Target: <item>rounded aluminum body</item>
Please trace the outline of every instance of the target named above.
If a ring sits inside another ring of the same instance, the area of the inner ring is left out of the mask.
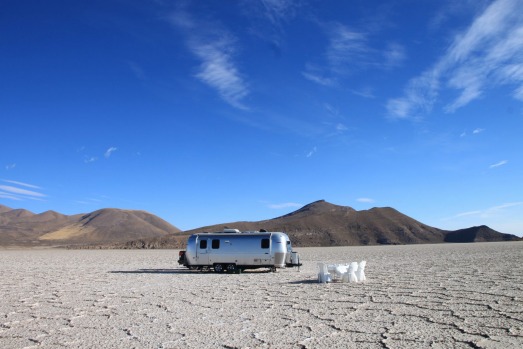
[[[226,265],[233,264],[239,268],[248,269],[269,267],[270,268],[283,268],[292,264],[291,256],[292,250],[289,238],[285,233],[279,232],[257,232],[235,233],[224,232],[226,233],[204,233],[194,234],[189,237],[185,254],[185,260],[183,264],[189,267],[212,267],[218,264]]]

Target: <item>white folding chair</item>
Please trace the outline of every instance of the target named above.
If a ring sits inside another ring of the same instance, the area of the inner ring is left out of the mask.
[[[318,282],[320,283],[324,283],[331,282],[332,280],[330,273],[329,274],[327,264],[323,263],[319,262],[321,263],[318,263],[319,272],[318,275]]]
[[[366,261],[361,261],[358,265],[358,267],[356,271],[356,276],[358,281],[361,282],[366,280],[366,277],[364,271],[366,265]]]
[[[348,265],[341,264],[337,264],[334,269],[336,277],[340,279],[342,279],[343,275],[348,271]]]
[[[347,272],[343,275],[342,280],[342,282],[358,282],[355,272],[356,271],[358,267],[358,263],[356,262],[352,262],[351,264],[350,262]]]

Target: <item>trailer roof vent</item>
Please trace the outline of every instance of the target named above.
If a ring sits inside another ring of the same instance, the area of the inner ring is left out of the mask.
[[[241,231],[237,229],[225,229],[224,228],[223,233],[241,233]]]

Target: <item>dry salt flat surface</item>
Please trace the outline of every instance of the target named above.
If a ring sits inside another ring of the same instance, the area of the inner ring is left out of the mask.
[[[220,274],[189,271],[177,265],[178,250],[0,250],[0,348],[349,348],[523,348],[523,242],[508,243],[490,243],[360,247],[297,248],[304,264],[300,270],[290,268],[275,272],[246,272],[242,274]],[[367,259],[367,282],[317,284],[317,262],[343,263]]]

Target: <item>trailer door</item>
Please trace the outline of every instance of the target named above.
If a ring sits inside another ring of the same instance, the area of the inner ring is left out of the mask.
[[[260,242],[261,254],[260,264],[263,265],[270,265],[271,263],[271,242],[269,238],[267,237],[263,237]]]
[[[197,264],[200,265],[207,265],[209,264],[208,245],[208,239],[206,238],[202,238],[198,241],[197,252]]]

